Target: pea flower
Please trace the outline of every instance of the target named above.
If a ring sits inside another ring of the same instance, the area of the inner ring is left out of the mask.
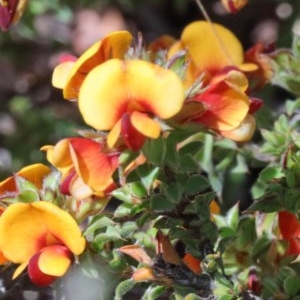
[[[170,48],[168,56],[170,57],[180,50],[187,50],[187,59],[188,65],[185,80],[185,85],[188,87],[192,85],[199,76],[205,72],[205,81],[208,82],[215,76],[227,69],[237,68],[243,71],[252,71],[257,69],[257,65],[250,63],[244,63],[244,55],[242,45],[235,35],[229,30],[221,25],[204,21],[197,21],[191,23],[185,27],[181,35],[181,39]]]
[[[38,164],[33,164],[25,167],[18,171],[15,175],[19,176],[24,178],[35,185],[39,190],[40,188],[41,190],[44,177],[48,175],[51,171],[51,169],[47,166],[43,164],[37,163]],[[11,176],[1,182],[0,183],[0,195],[5,196],[8,194],[13,193],[18,193],[18,188],[16,184],[15,176]]]
[[[93,68],[111,58],[123,58],[126,51],[127,51],[132,40],[132,37],[130,33],[126,31],[117,31],[107,35],[101,40],[92,45],[87,51],[82,54],[78,60],[71,55],[55,68],[52,79],[52,84],[58,88],[63,89],[63,94],[65,99],[72,100],[77,99],[81,85],[87,75]]]
[[[0,249],[8,260],[19,265],[12,276],[14,280],[27,266],[29,276],[32,282],[41,286],[46,286],[65,274],[72,262],[73,256],[81,254],[85,248],[85,239],[82,237],[80,229],[74,219],[66,212],[50,202],[39,201],[31,203],[15,203],[10,205],[3,213],[0,218]]]
[[[254,63],[259,67],[255,71],[248,73],[248,77],[250,81],[251,85],[251,90],[256,90],[261,88],[265,85],[270,82],[273,75],[274,71],[272,67],[272,62],[271,58],[273,53],[275,52],[275,48],[273,44],[267,45],[261,43],[257,43],[245,52],[245,60],[249,63]]]
[[[291,213],[287,211],[280,211],[278,214],[278,221],[279,229],[283,239],[284,240],[288,242],[288,248],[285,254],[286,255],[299,255],[300,253],[300,223],[295,214]]]
[[[225,77],[223,81],[218,81],[215,83],[209,85],[204,91],[197,94],[186,101],[184,109],[174,118],[175,122],[184,123],[191,122],[198,123],[216,131],[221,132],[236,129],[245,118],[249,110],[250,101],[245,92],[248,83],[244,74],[237,71],[230,71]]]
[[[0,0],[0,26],[1,30],[5,31],[8,30],[8,29],[11,24],[15,24],[18,22],[22,15],[24,10],[25,10],[28,0]]]
[[[118,152],[105,152],[105,147],[104,143],[95,141],[84,137],[76,137],[72,138],[67,138],[60,141],[54,146],[49,145],[42,147],[42,150],[47,151],[47,160],[62,172],[62,180],[61,189],[64,194],[72,194],[79,199],[83,199],[94,194],[97,196],[104,197],[106,192],[114,185],[112,177],[113,173],[117,169],[119,164],[118,159]]]
[[[221,0],[221,2],[226,10],[231,13],[235,13],[242,9],[248,2],[248,0]]]
[[[122,145],[126,145],[129,149],[138,150],[143,144],[146,137],[151,138],[158,138],[161,130],[159,122],[154,118],[166,119],[170,118],[180,110],[183,104],[185,96],[182,83],[178,76],[173,72],[152,63],[140,60],[132,60],[124,61],[117,59],[111,59],[96,67],[87,75],[80,89],[78,102],[80,111],[86,123],[94,128],[98,130],[110,130],[107,139],[108,146],[112,148]]]

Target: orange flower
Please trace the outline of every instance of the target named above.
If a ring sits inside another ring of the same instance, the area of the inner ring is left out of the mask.
[[[122,58],[129,47],[132,40],[132,37],[130,33],[126,31],[118,31],[109,34],[102,40],[97,42],[92,46],[76,61],[71,57],[63,62],[55,68],[52,79],[53,85],[58,88],[63,89],[64,98],[70,100],[77,99],[80,87],[86,76],[93,68],[111,58]]]
[[[295,214],[291,213],[287,211],[280,211],[278,214],[278,221],[279,229],[283,239],[289,243],[289,245],[285,255],[299,255],[300,253],[300,223]]]
[[[274,71],[273,72],[271,61],[271,57],[270,53],[274,50],[274,45],[265,46],[259,42],[245,52],[245,58],[246,62],[256,64],[258,67],[258,69],[248,74],[249,79],[251,84],[251,90],[262,88],[266,84],[270,81]]]
[[[227,11],[231,13],[235,13],[242,9],[248,2],[248,0],[221,0],[221,2]]]
[[[47,151],[47,158],[55,167],[61,171],[62,175],[62,183],[61,188],[63,193],[69,194],[70,193],[79,199],[83,199],[94,194],[103,197],[108,190],[111,189],[114,184],[112,177],[113,173],[117,169],[119,164],[118,159],[118,153],[116,152],[105,153],[104,144],[87,138],[80,137],[76,138],[69,138],[61,140],[54,146],[46,146],[42,147],[42,150]]]
[[[0,248],[6,258],[15,264],[20,264],[13,275],[13,279],[17,277],[27,266],[30,279],[37,285],[45,286],[51,284],[56,278],[64,275],[71,264],[73,255],[79,255],[85,250],[85,241],[76,222],[69,214],[53,204],[48,202],[39,201],[31,203],[15,203],[9,206],[3,213],[0,219]]]
[[[33,164],[25,167],[16,173],[16,175],[24,178],[34,184],[38,189],[42,188],[42,184],[44,177],[48,175],[51,171],[51,169],[47,166],[43,164],[37,163],[39,164]],[[5,181],[0,182],[0,194],[4,194],[4,195],[9,193],[18,192],[18,189],[16,185],[15,176],[11,176],[4,180]]]
[[[0,0],[0,26],[1,30],[7,30],[11,24],[16,24],[19,20],[20,19],[27,4],[28,0]]]
[[[129,148],[133,150],[137,150],[143,145],[145,137],[154,138],[158,138],[161,130],[159,122],[152,117],[157,117],[163,119],[168,119],[177,113],[182,107],[184,100],[184,90],[181,81],[177,75],[171,71],[146,61],[138,60],[123,61],[118,59],[112,59],[96,67],[88,74],[81,87],[79,95],[79,109],[86,123],[98,130],[111,130],[107,138],[108,146],[112,148],[125,144]]]
[[[226,28],[218,24],[214,23],[211,24],[205,21],[196,21],[185,27],[182,33],[180,41],[173,45],[169,52],[169,57],[170,57],[180,50],[187,49],[187,58],[188,66],[185,81],[186,86],[191,86],[199,76],[205,72],[205,78],[207,82],[214,76],[221,72],[226,68],[231,67],[239,68],[240,70],[249,71],[257,69],[257,66],[253,64],[244,64],[244,58],[242,45],[233,33]]]
[[[220,131],[232,130],[240,126],[249,111],[250,101],[245,92],[248,83],[246,78],[241,72],[235,71],[230,71],[225,77],[223,81],[218,81],[215,83],[208,86],[203,92],[196,95],[191,99],[186,102],[185,107],[175,118],[175,121],[180,123],[191,122],[199,123],[213,130]]]

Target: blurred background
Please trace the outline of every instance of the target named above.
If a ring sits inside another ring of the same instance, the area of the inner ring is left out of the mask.
[[[51,77],[53,69],[58,63],[58,57],[63,53],[69,53],[78,56],[96,41],[111,31],[128,29],[135,37],[140,30],[146,42],[150,42],[162,34],[171,34],[178,39],[183,28],[191,21],[204,18],[193,0],[82,0],[78,1],[68,0],[64,1],[30,0],[20,22],[6,32],[0,32],[0,179],[30,163],[45,162],[45,154],[38,149],[45,144],[55,144],[59,139],[75,135],[77,130],[85,127],[74,103],[63,100],[61,91],[51,86]],[[232,30],[241,41],[245,50],[258,41],[267,44],[275,42],[278,47],[291,47],[292,30],[300,32],[300,1],[286,0],[251,0],[239,13],[232,15],[225,11],[219,0],[203,0],[204,5],[213,21],[221,23]],[[271,103],[280,101],[283,91],[274,89],[263,91]]]

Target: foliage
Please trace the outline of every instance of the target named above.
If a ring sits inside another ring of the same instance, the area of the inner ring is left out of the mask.
[[[24,167],[0,183],[0,259],[3,275],[8,270],[15,281],[27,278],[41,290],[50,288],[53,300],[68,297],[75,299],[174,299],[178,300],[209,299],[298,299],[300,295],[299,237],[300,233],[300,171],[299,114],[300,108],[298,71],[300,47],[299,39],[295,33],[291,49],[277,49],[258,44],[244,53],[241,43],[233,33],[222,25],[207,20],[193,22],[185,26],[178,41],[170,36],[162,36],[148,45],[139,33],[136,38],[128,31],[118,31],[107,34],[79,57],[64,54],[52,74],[52,85],[61,90],[67,106],[74,104],[84,122],[84,129],[72,131],[75,123],[50,117],[47,108],[40,109],[38,118],[27,97],[19,96],[10,101],[9,109],[22,124],[23,131],[33,133],[36,127],[44,127],[43,137],[32,136],[24,142],[23,153],[28,144],[43,143],[42,152],[27,153],[34,163]],[[289,97],[278,111],[271,111],[263,101],[253,96],[258,89],[270,88],[270,83],[288,91]],[[221,1],[230,12],[238,12],[248,1],[229,1]],[[54,11],[61,10],[61,19],[72,18],[68,8],[57,2],[49,4]],[[40,15],[46,7],[35,1],[28,3],[30,14]],[[24,6],[9,7],[9,11],[0,3],[1,13],[17,14]],[[251,182],[243,190],[243,198],[239,192],[240,187],[248,181],[251,175]],[[5,29],[11,25],[12,18],[0,25]],[[34,34],[25,28],[28,38],[34,38]],[[133,5],[134,1],[125,1],[122,5]],[[16,131],[14,139],[21,139]],[[202,2],[196,1],[202,11]],[[6,295],[12,295],[13,287]]]

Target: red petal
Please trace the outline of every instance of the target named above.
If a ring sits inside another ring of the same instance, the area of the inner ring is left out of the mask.
[[[69,173],[63,180],[60,185],[60,192],[64,195],[71,195],[70,188],[70,184],[72,180],[76,174],[76,173],[73,167]]]
[[[263,100],[262,100],[258,98],[250,98],[250,104],[248,114],[253,114],[260,109],[263,104]]]
[[[40,252],[36,254],[30,259],[30,261],[28,265],[28,274],[31,281],[35,284],[39,286],[44,287],[48,286],[54,282],[57,278],[56,276],[53,276],[45,274],[39,269],[38,263],[39,257],[41,254],[41,252]]]
[[[122,137],[124,142],[128,148],[134,151],[136,151],[140,149],[144,143],[145,139],[145,136],[135,129],[131,122],[129,113],[125,113],[122,117],[121,134]]]

